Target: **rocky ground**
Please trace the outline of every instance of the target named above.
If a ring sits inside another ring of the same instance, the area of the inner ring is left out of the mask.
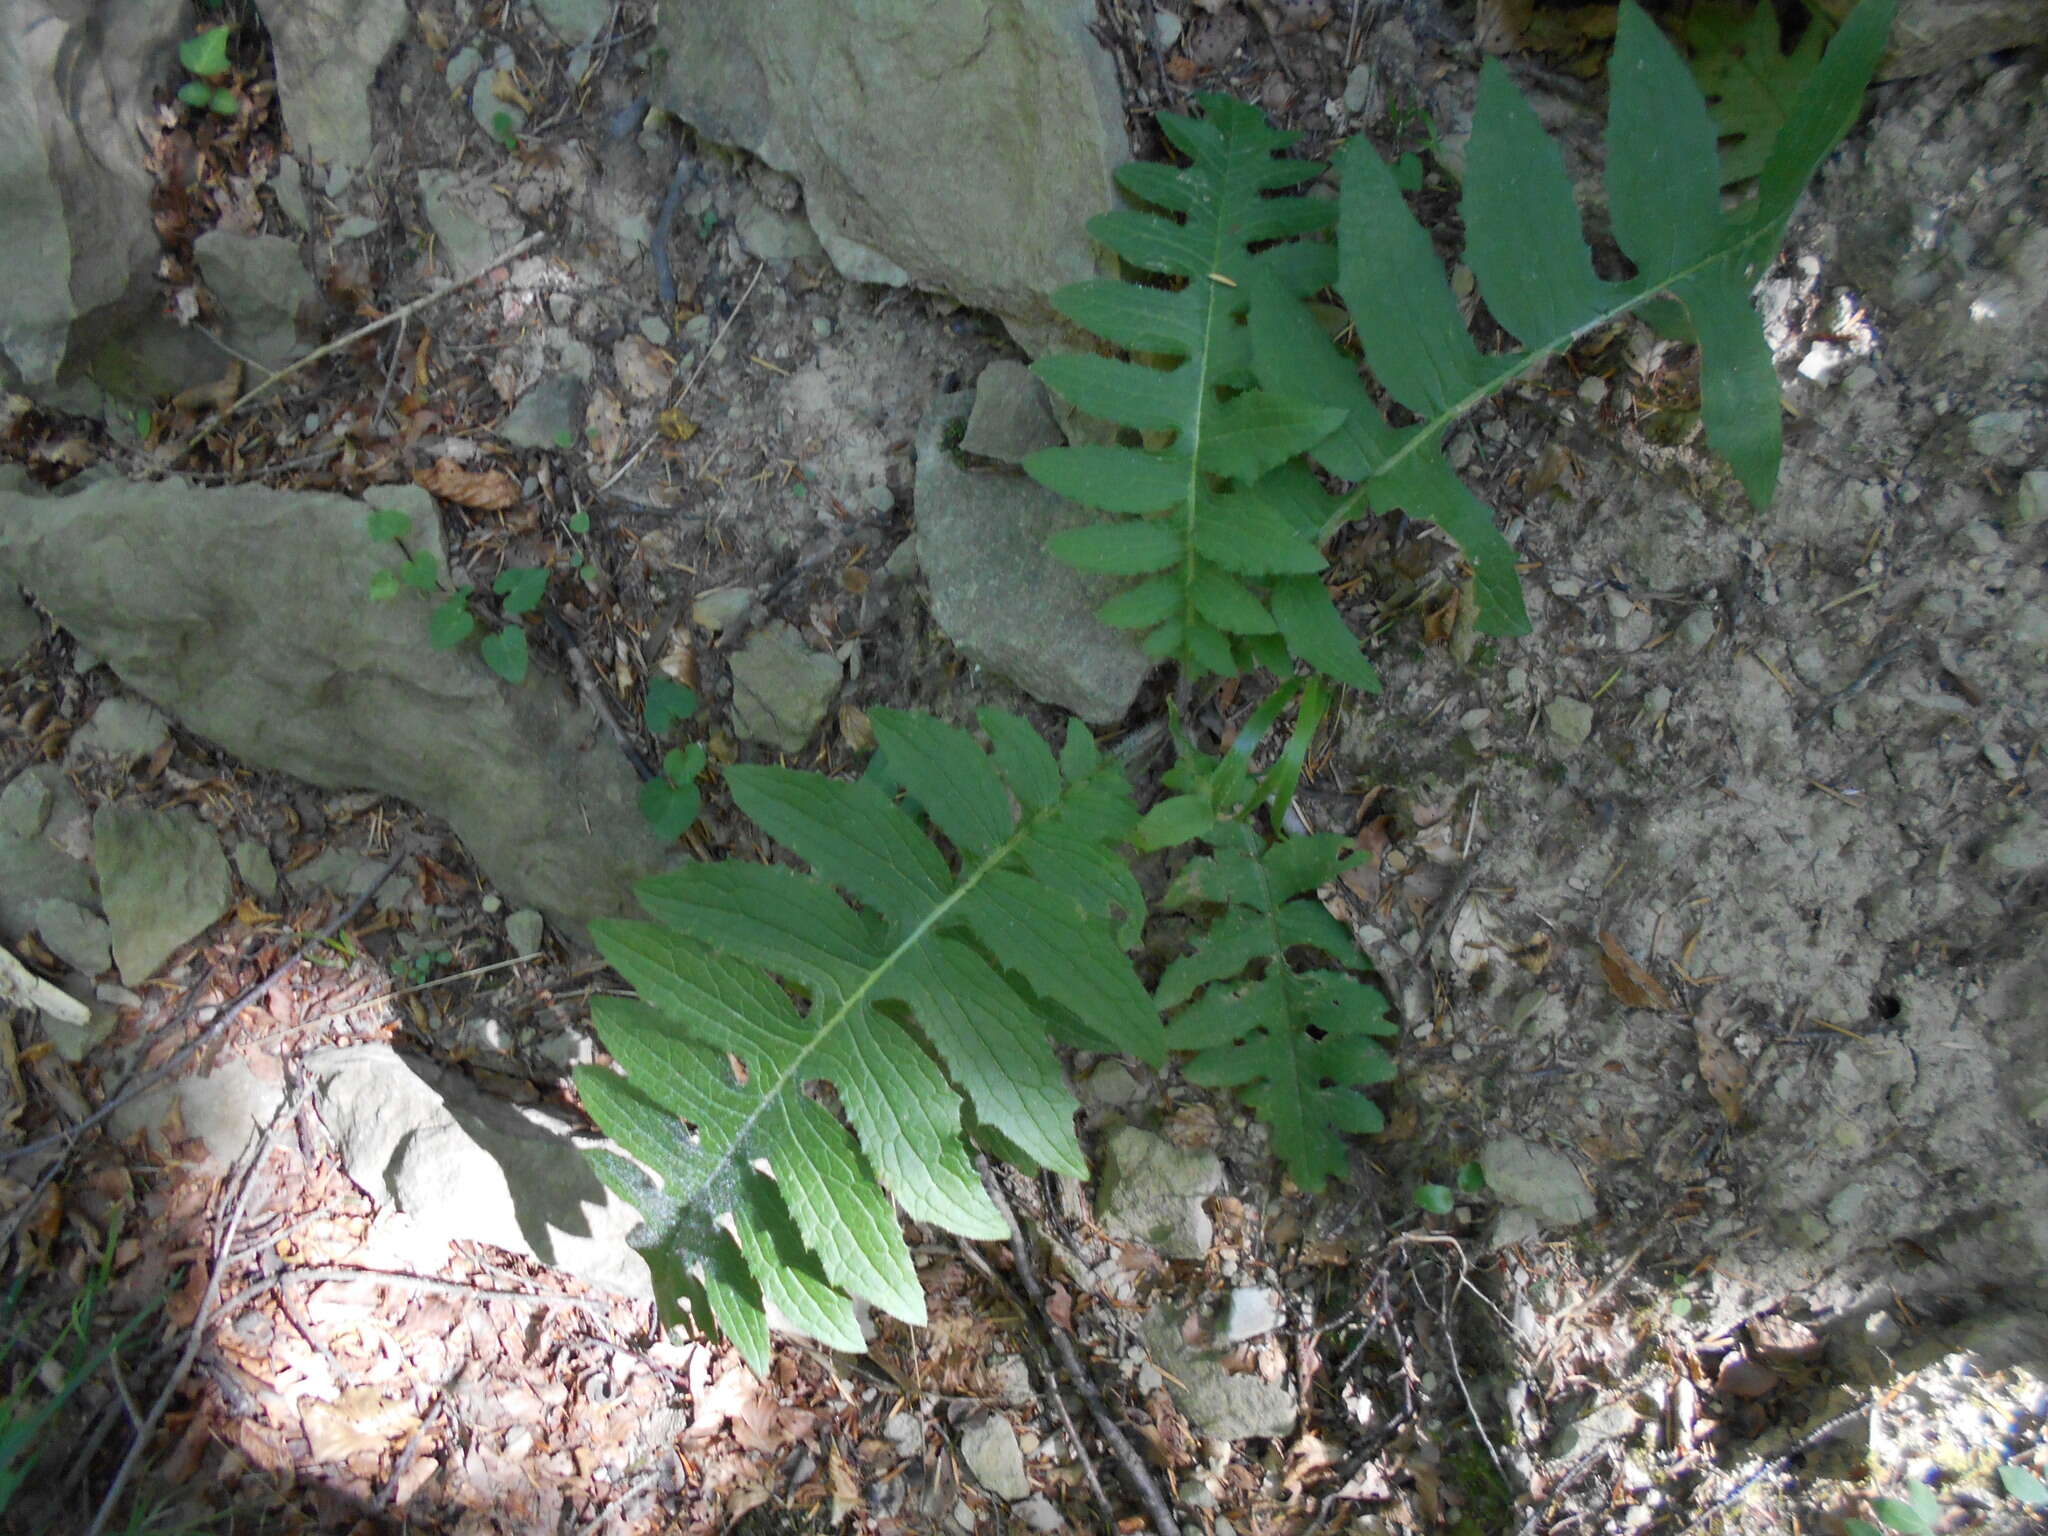
[[[171,358],[201,382],[143,412],[47,393],[7,404],[0,564],[37,602],[0,601],[0,929],[28,969],[8,974],[5,1206],[15,1265],[60,1310],[105,1260],[116,1316],[170,1295],[137,1378],[172,1383],[143,1479],[170,1518],[227,1506],[254,1528],[629,1531],[1182,1529],[1209,1532],[1838,1531],[1926,1488],[1941,1530],[2024,1530],[2048,1412],[2048,962],[2042,732],[2048,638],[2048,234],[2041,225],[2048,117],[2040,47],[1933,60],[1873,89],[1868,118],[1823,172],[1762,295],[1788,405],[1784,483],[1760,514],[1700,448],[1691,361],[1629,332],[1598,340],[1479,411],[1451,452],[1521,552],[1535,634],[1483,645],[1458,620],[1455,554],[1399,518],[1353,526],[1332,547],[1337,584],[1387,683],[1334,712],[1295,809],[1372,856],[1329,901],[1354,927],[1404,1025],[1386,1135],[1359,1144],[1352,1181],[1314,1200],[1287,1184],[1242,1111],[1174,1075],[1073,1058],[1097,1182],[1005,1185],[1029,1239],[1012,1250],[919,1237],[932,1327],[879,1324],[862,1360],[789,1342],[764,1382],[721,1348],[656,1338],[625,1225],[576,1157],[569,1065],[592,1058],[581,926],[663,858],[631,804],[661,745],[638,719],[648,678],[693,686],[709,758],[855,768],[875,705],[1081,713],[1121,740],[1163,716],[1164,685],[1085,618],[1092,596],[1037,552],[1064,511],[1004,466],[1058,427],[1017,363],[1046,321],[884,283],[855,211],[648,106],[670,43],[640,6],[446,4],[238,27],[235,118],[163,114],[149,148],[162,291],[226,343]],[[1578,11],[1105,3],[1095,30],[1136,150],[1160,153],[1152,115],[1211,89],[1257,101],[1319,154],[1348,132],[1432,154],[1443,250],[1481,48],[1507,54],[1580,165],[1598,154],[1599,29]],[[365,595],[389,554],[362,536],[363,508],[390,505],[480,591],[506,566],[552,572],[528,689],[501,689],[472,651],[433,652]],[[52,1528],[84,1528],[144,1403],[101,1384],[82,1398],[96,1440],[44,1489]],[[308,53],[347,37],[370,93],[294,117]],[[290,375],[222,431],[193,436],[239,389],[417,298],[430,301]],[[758,839],[709,782],[692,855],[756,856]],[[1192,729],[1219,739],[1253,702],[1231,691],[1194,701]],[[972,271],[951,292],[1007,304],[1007,273]],[[119,1096],[130,1070],[169,1068],[148,1097]]]

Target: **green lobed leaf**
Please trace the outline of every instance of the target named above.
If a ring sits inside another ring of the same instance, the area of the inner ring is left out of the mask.
[[[515,627],[506,627],[480,641],[480,652],[487,665],[504,680],[516,686],[523,683],[528,672],[529,658],[526,639],[523,631]]]
[[[734,863],[687,865],[637,888],[653,922],[596,922],[597,945],[643,1001],[604,1007],[598,1031],[626,1076],[591,1107],[601,1127],[661,1181],[665,1238],[655,1282],[680,1300],[685,1283],[699,1284],[725,1327],[710,1265],[729,1221],[751,1284],[791,1322],[840,1347],[859,1347],[842,1329],[844,1296],[858,1294],[909,1322],[923,1321],[923,1304],[888,1199],[914,1218],[969,1237],[994,1238],[1006,1231],[967,1150],[968,1121],[1036,1165],[1085,1176],[1070,1095],[1047,1033],[1077,1029],[1099,1046],[1161,1059],[1164,1033],[1117,940],[1138,935],[1111,910],[1138,897],[1116,851],[1136,820],[1125,775],[1075,726],[1059,759],[1017,717],[984,711],[989,752],[960,729],[926,717],[878,709],[873,720],[887,770],[850,783],[766,765],[735,765],[726,775],[736,805],[812,870]],[[634,1094],[666,1116],[660,1131],[633,1118]],[[829,1083],[851,1133],[811,1091]],[[957,851],[957,871],[929,838],[919,815]],[[745,1290],[727,1279],[724,1305],[745,1315]]]
[[[1185,1069],[1191,1082],[1231,1087],[1271,1130],[1274,1148],[1299,1186],[1312,1192],[1349,1166],[1341,1135],[1380,1129],[1383,1118],[1363,1089],[1392,1077],[1393,1064],[1378,1040],[1393,1033],[1382,995],[1342,971],[1293,971],[1282,957],[1304,939],[1340,963],[1360,963],[1347,934],[1323,911],[1312,892],[1337,874],[1342,840],[1333,835],[1287,839],[1266,850],[1256,831],[1239,819],[1208,834],[1217,845],[1211,857],[1191,863],[1168,896],[1169,905],[1222,901],[1225,910],[1163,974],[1157,995],[1160,1006],[1181,1008],[1167,1028],[1170,1046],[1193,1053]]]
[[[700,704],[695,691],[668,678],[658,676],[650,679],[646,685],[643,715],[649,733],[659,738],[675,725],[694,717]]]
[[[494,581],[493,590],[502,600],[503,609],[507,617],[519,617],[538,608],[546,592],[549,574],[545,567],[509,568],[501,572]]]
[[[464,586],[435,608],[430,621],[430,643],[435,649],[446,650],[460,645],[475,630],[475,620],[470,610],[468,601],[471,588]]]
[[[412,516],[404,511],[393,509],[375,509],[366,514],[365,525],[368,537],[375,541],[396,541],[413,537],[414,527]]]
[[[229,71],[227,48],[231,27],[219,24],[182,41],[179,47],[180,62],[188,72],[205,80],[213,80]]]
[[[2006,1462],[1999,1466],[2000,1482],[2007,1494],[2027,1507],[2035,1509],[2048,1509],[2048,1484],[2028,1469],[2016,1463]]]
[[[1692,53],[1690,67],[1712,113],[1720,143],[1720,179],[1724,187],[1755,177],[1765,164],[1798,95],[1821,58],[1825,39],[1832,29],[1821,12],[1811,11],[1806,29],[1790,53],[1784,52],[1776,6],[1715,0],[1701,0],[1686,14],[1681,31]]]

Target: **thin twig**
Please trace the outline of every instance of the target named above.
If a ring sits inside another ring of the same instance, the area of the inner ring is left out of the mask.
[[[467,275],[445,281],[426,294],[377,319],[320,346],[259,383],[190,434],[170,453],[170,465],[185,457],[195,446],[247,405],[294,374],[320,360],[394,324],[398,324],[521,255],[546,238],[545,232],[537,230]]]
[[[1064,1366],[1159,1536],[1173,1536],[1180,1529],[1168,1503],[1135,1448],[1109,1411],[1096,1384],[1080,1358],[1071,1335],[1050,1318],[1044,1290],[1017,1217],[1005,1194],[989,1172],[985,1158],[980,1160],[984,1182],[1009,1226],[1011,1249],[1020,1280]]]
[[[1026,1305],[974,1246],[962,1240],[957,1243],[958,1251],[1003,1295],[1026,1325],[1023,1337],[1046,1384],[1047,1394],[1057,1409],[1086,1480],[1104,1516],[1106,1530],[1115,1530],[1118,1518],[1116,1509],[1103,1486],[1093,1457],[1079,1433],[1058,1383],[1058,1377],[1050,1355],[1030,1324]]]

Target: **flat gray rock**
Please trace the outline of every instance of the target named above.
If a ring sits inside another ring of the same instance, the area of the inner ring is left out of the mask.
[[[278,891],[278,873],[271,855],[265,846],[253,840],[241,840],[232,848],[231,857],[237,872],[246,885],[258,896],[266,900],[274,899]]]
[[[1152,1308],[1143,1323],[1142,1337],[1153,1364],[1163,1374],[1174,1401],[1198,1433],[1232,1441],[1256,1437],[1285,1437],[1292,1433],[1297,1417],[1296,1395],[1286,1382],[1269,1383],[1255,1375],[1232,1373],[1225,1368],[1221,1353],[1189,1345],[1183,1340],[1183,1317],[1170,1307]]]
[[[838,270],[855,281],[920,285],[998,314],[1034,356],[1065,329],[1049,301],[1055,288],[1096,274],[1085,220],[1115,205],[1110,172],[1129,157],[1122,102],[1110,59],[1091,34],[1093,0],[947,0],[877,7],[862,0],[696,0],[662,8],[655,41],[669,59],[659,101],[711,140],[738,146],[802,181],[809,219]]]
[[[613,9],[612,0],[534,0],[534,4],[543,21],[563,44],[574,47],[594,40],[609,22]]]
[[[1516,1136],[1501,1136],[1485,1144],[1480,1157],[1488,1189],[1502,1201],[1528,1210],[1546,1227],[1582,1225],[1597,1216],[1597,1203],[1575,1164],[1562,1153]]]
[[[0,264],[9,284],[0,312],[0,383],[67,409],[97,411],[103,403],[87,376],[122,400],[141,402],[220,373],[218,348],[164,316],[156,268],[162,249],[150,215],[151,177],[144,167],[138,137],[155,119],[157,94],[179,76],[176,48],[192,27],[187,0],[124,0],[117,12],[78,0],[10,0],[0,35],[0,199]]]
[[[67,745],[66,758],[97,757],[125,767],[150,756],[169,738],[170,724],[164,715],[146,702],[117,696],[104,699],[84,726]]]
[[[965,392],[936,399],[919,430],[915,500],[917,557],[928,585],[934,619],[962,654],[1036,696],[1096,724],[1113,724],[1128,711],[1153,664],[1130,633],[1102,624],[1094,612],[1120,588],[1117,581],[1077,571],[1056,560],[1045,548],[1053,533],[1094,520],[1093,515],[1018,474],[967,469],[944,440],[950,423],[968,418],[975,395]]]
[[[133,987],[148,978],[177,948],[206,931],[232,904],[232,879],[216,835],[187,810],[158,811],[134,804],[118,803],[101,807],[93,816],[93,863],[99,879],[102,906],[112,927],[114,955],[124,984]]]
[[[318,305],[318,292],[307,270],[297,241],[274,235],[245,235],[216,228],[194,241],[194,252],[204,283],[221,307],[223,339],[237,352],[271,369],[280,368],[307,350],[299,331],[300,313]]]
[[[538,663],[522,688],[505,685],[470,651],[436,652],[428,642],[429,605],[414,601],[374,603],[366,595],[371,575],[391,562],[389,549],[365,537],[366,503],[339,495],[193,486],[180,481],[98,484],[67,497],[30,494],[0,465],[0,573],[28,588],[136,692],[163,708],[189,730],[252,764],[292,774],[319,787],[391,793],[449,822],[494,884],[513,904],[537,906],[573,935],[592,917],[633,912],[630,884],[668,861],[638,811],[636,775],[618,753],[591,745],[592,722],[560,680]],[[440,556],[439,527],[424,491],[380,490],[374,502],[416,511],[417,548]],[[0,923],[12,919],[6,852],[0,850]],[[35,884],[34,892],[91,903],[91,893]],[[320,578],[279,589],[278,571],[318,572]]]
[[[1147,1245],[1168,1258],[1199,1260],[1207,1255],[1213,1228],[1202,1201],[1221,1187],[1221,1164],[1213,1152],[1179,1148],[1150,1132],[1127,1126],[1112,1131],[1105,1144],[1097,1200],[1097,1215],[1111,1235]]]
[[[32,607],[18,592],[10,588],[0,587],[0,669],[11,668],[27,656],[42,639],[42,622]]]
[[[96,977],[111,966],[111,929],[106,920],[76,903],[58,898],[45,898],[36,904],[35,919],[37,933],[47,947],[68,965],[88,977]]]
[[[733,687],[731,717],[734,734],[784,752],[799,752],[825,718],[842,682],[842,668],[832,656],[811,649],[789,625],[775,621],[756,631],[734,655],[731,664]]]
[[[1017,1501],[1030,1496],[1032,1488],[1016,1431],[1007,1418],[991,1413],[973,1422],[960,1433],[960,1455],[970,1473],[987,1491],[1006,1501]]]
[[[518,242],[524,225],[505,197],[481,178],[440,170],[424,170],[417,175],[422,211],[441,245],[442,269],[447,276],[467,276],[483,268],[492,258]]]
[[[89,908],[97,904],[90,866],[76,855],[91,850],[83,804],[56,764],[44,763],[23,770],[0,791],[0,938],[12,944],[35,929],[37,907],[45,900],[58,899]],[[76,843],[76,852],[66,849],[65,842]]]
[[[558,449],[573,445],[581,431],[582,384],[573,372],[550,372],[527,391],[497,429],[500,436],[517,447],[532,449]]]
[[[283,1103],[282,1083],[276,1078],[260,1076],[243,1060],[231,1059],[209,1074],[182,1078],[154,1087],[114,1112],[111,1125],[118,1140],[164,1128],[175,1106],[185,1135],[199,1140],[207,1150],[202,1167],[217,1171],[231,1166],[268,1127]]]
[[[373,147],[369,89],[387,55],[403,34],[410,14],[406,0],[258,0],[258,8],[273,44],[278,83],[278,101],[296,152],[312,162],[358,168],[368,163]]]
[[[1016,464],[1038,450],[1062,445],[1064,440],[1053,414],[1051,400],[1043,384],[1022,365],[1008,359],[989,364],[975,381],[974,402],[960,446],[965,452]]]
[[[483,1094],[459,1077],[376,1044],[310,1052],[304,1062],[322,1120],[334,1135],[348,1176],[376,1201],[399,1210],[436,1238],[482,1242],[521,1253],[616,1293],[643,1299],[653,1294],[646,1262],[627,1244],[627,1235],[640,1221],[638,1213],[602,1187],[567,1127],[544,1115]]]

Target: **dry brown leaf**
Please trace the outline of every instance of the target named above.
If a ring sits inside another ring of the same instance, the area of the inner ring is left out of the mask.
[[[1519,51],[1526,46],[1525,36],[1535,8],[1535,0],[1479,0],[1475,21],[1475,42],[1484,53],[1503,55]]]
[[[1625,1006],[1663,1012],[1676,1011],[1676,1005],[1663,985],[1631,956],[1612,932],[1603,930],[1600,936],[1602,952],[1601,967],[1611,991]]]
[[[415,482],[436,496],[476,510],[502,512],[510,510],[520,502],[518,484],[508,473],[498,469],[470,470],[450,458],[441,458],[428,469],[414,473]]]
[[[1739,1123],[1742,1113],[1742,1102],[1747,1083],[1747,1066],[1716,1029],[1713,1020],[1703,1014],[1693,1018],[1701,1078],[1730,1125]]]
[[[300,1414],[313,1462],[342,1461],[359,1452],[380,1453],[393,1441],[411,1434],[421,1423],[408,1402],[387,1397],[374,1386],[360,1385],[345,1389],[333,1404],[310,1400],[302,1404]]]
[[[861,1480],[835,1443],[829,1450],[828,1471],[831,1498],[830,1523],[836,1527],[864,1506]]]

